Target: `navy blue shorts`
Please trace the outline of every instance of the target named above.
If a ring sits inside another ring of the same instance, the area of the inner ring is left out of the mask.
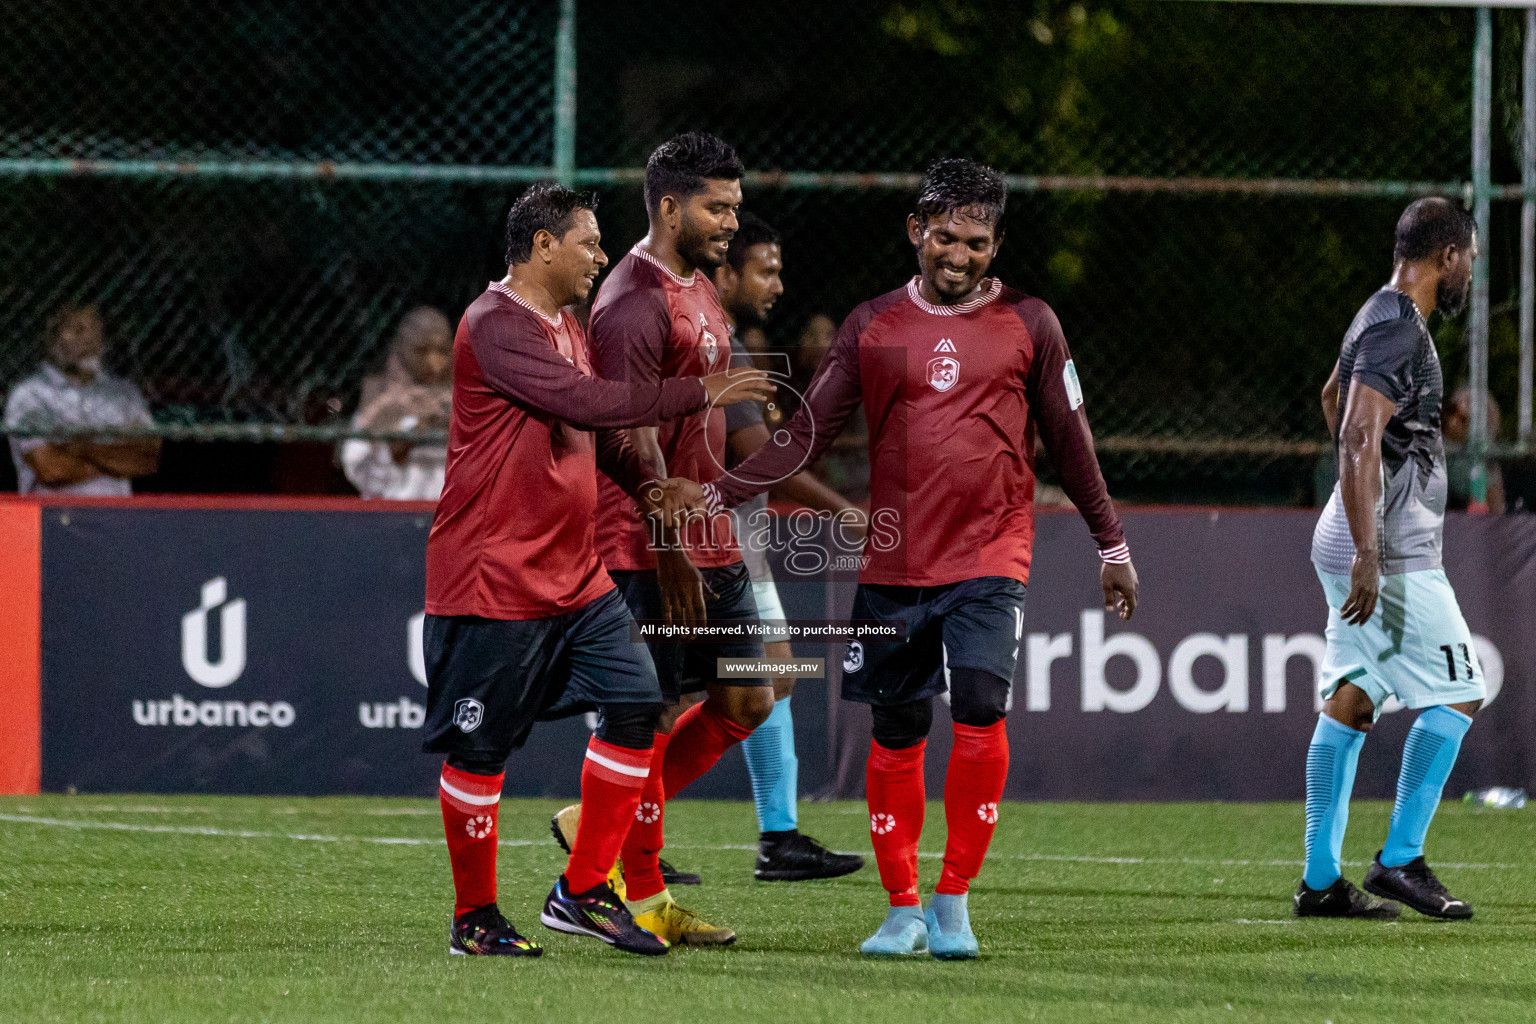
[[[535,721],[565,717],[611,704],[663,703],[663,697],[649,652],[630,638],[631,617],[622,597],[616,589],[582,607],[551,617],[527,620],[503,620],[464,616],[425,616],[423,642],[428,688],[423,751],[454,754],[476,760],[503,760],[525,743]]]
[[[1012,681],[1022,636],[1025,585],[1009,577],[983,577],[930,588],[861,583],[856,592],[851,619],[904,622],[907,632],[905,641],[873,642],[852,641],[847,647],[843,661],[842,698],[847,700],[881,706],[901,704],[936,695],[946,690],[945,667],[983,670]]]
[[[718,679],[716,659],[721,658],[764,658],[763,646],[759,640],[730,640],[715,642],[679,642],[656,639],[648,642],[663,693],[669,703],[675,703],[681,695],[703,691],[712,682],[735,686],[769,686],[772,681],[767,677]],[[727,566],[699,569],[704,581],[716,596],[705,600],[705,613],[708,622],[758,622],[758,613],[749,572],[743,562]],[[661,621],[665,616],[655,570],[610,571],[635,620]]]

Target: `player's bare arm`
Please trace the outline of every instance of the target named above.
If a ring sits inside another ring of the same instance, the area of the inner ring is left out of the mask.
[[[1381,489],[1381,441],[1387,422],[1395,412],[1395,402],[1356,379],[1350,385],[1342,424],[1339,429],[1340,492],[1356,550],[1352,568],[1350,593],[1340,611],[1346,623],[1362,625],[1369,621],[1377,603],[1380,581],[1378,522],[1376,511]]]
[[[1339,366],[1337,360],[1329,378],[1322,389],[1321,398],[1322,411],[1328,428],[1330,439],[1336,438],[1338,428]]]

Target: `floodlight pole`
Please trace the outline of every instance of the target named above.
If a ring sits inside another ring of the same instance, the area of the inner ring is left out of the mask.
[[[559,17],[555,45],[553,152],[553,167],[555,179],[568,186],[575,185],[577,80],[576,57],[576,0],[560,0]]]
[[[1487,423],[1487,356],[1489,313],[1489,283],[1488,272],[1490,204],[1490,154],[1492,51],[1492,16],[1489,8],[1481,7],[1477,10],[1473,79],[1472,144],[1472,179],[1477,241],[1483,255],[1473,263],[1471,305],[1468,330],[1469,378],[1471,393],[1468,450],[1470,465],[1470,509],[1487,511],[1486,461],[1488,448]]]
[[[1533,359],[1533,337],[1536,333],[1536,7],[1526,9],[1523,55],[1522,155],[1522,184],[1523,188],[1520,266],[1518,440],[1523,450],[1530,446],[1532,427],[1532,403]]]

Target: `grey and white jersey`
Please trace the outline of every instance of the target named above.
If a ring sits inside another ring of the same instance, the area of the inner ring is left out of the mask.
[[[766,491],[746,502],[731,509],[735,533],[743,560],[753,581],[760,583],[772,583],[773,579],[764,547],[752,541],[762,535],[769,498]],[[739,402],[724,409],[728,434],[753,425],[765,423],[761,402]],[[749,352],[738,342],[734,326],[731,330],[731,368],[754,368],[754,363]]]
[[[1380,570],[1384,576],[1440,567],[1447,490],[1446,464],[1441,431],[1442,371],[1433,340],[1411,299],[1394,289],[1384,288],[1373,295],[1358,312],[1345,337],[1339,359],[1339,419],[1341,423],[1351,382],[1360,382],[1396,403],[1381,440],[1382,484],[1377,510]],[[1312,560],[1324,573],[1349,574],[1355,550],[1337,481],[1313,535]]]

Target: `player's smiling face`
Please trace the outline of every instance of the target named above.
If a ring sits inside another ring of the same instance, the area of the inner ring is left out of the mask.
[[[570,301],[585,301],[590,294],[597,277],[608,261],[600,245],[600,231],[593,211],[579,208],[571,215],[571,226],[553,249],[552,268],[562,283],[569,287]]]
[[[999,227],[983,217],[975,216],[965,210],[956,210],[930,217],[925,223],[915,214],[908,217],[908,235],[917,252],[920,273],[925,282],[942,303],[960,302],[977,288],[986,274],[1001,242]]]
[[[725,263],[729,244],[738,229],[737,211],[742,201],[740,182],[734,179],[705,179],[705,190],[680,204],[680,219],[676,248],[679,254],[695,267],[703,267],[707,274]]]

